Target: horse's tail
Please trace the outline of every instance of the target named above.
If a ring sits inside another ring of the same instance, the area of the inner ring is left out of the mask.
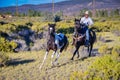
[[[94,44],[97,40],[95,30],[94,32],[92,28],[90,29],[92,40],[92,41]]]
[[[65,46],[65,51],[66,51],[69,45],[69,42],[67,42],[67,44]]]
[[[69,45],[69,42],[66,36],[65,37],[65,41],[64,50],[66,51]]]

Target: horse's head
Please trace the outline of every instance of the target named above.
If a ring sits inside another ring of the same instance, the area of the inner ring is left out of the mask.
[[[77,36],[81,28],[80,21],[80,19],[76,19],[75,17],[74,23],[75,27],[74,25],[74,31],[76,36]]]
[[[76,29],[79,29],[80,27],[80,19],[76,19],[75,17],[74,24]]]
[[[55,28],[56,24],[48,24],[49,27],[48,30],[50,34],[55,33]]]

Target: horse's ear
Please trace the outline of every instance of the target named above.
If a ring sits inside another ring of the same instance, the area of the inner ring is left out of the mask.
[[[56,25],[57,24],[54,24],[54,28]]]
[[[76,17],[74,21],[77,21]]]
[[[76,18],[73,20],[76,21]]]

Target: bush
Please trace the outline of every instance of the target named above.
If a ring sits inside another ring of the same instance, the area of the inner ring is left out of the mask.
[[[109,32],[107,31],[113,31],[113,32],[117,30],[118,31],[120,31],[119,24],[120,26],[120,22],[118,21],[106,21],[104,22],[95,22],[94,26],[93,24],[93,28],[95,28],[99,33],[100,31],[107,32],[105,31]]]
[[[70,80],[84,80],[82,79],[84,75],[82,72],[81,72],[73,72],[71,76],[70,75]]]
[[[60,16],[56,15],[54,19],[55,22],[60,22],[61,20]]]
[[[4,38],[1,37],[0,40],[0,51],[3,52],[12,52],[14,48],[15,49],[17,46],[17,44],[13,41],[10,42]]]
[[[119,72],[120,72],[120,68],[118,71],[118,66],[120,64],[118,60],[114,59],[111,55],[106,55],[103,57],[101,57],[96,60],[90,67],[87,73],[87,75],[91,77],[91,79],[95,79],[96,78],[106,80],[113,79],[114,80],[118,80],[120,77],[119,78],[120,74],[120,73],[116,73]],[[116,69],[113,68],[117,67]]]
[[[112,51],[112,55],[116,57],[120,56],[120,45],[113,47]]]
[[[0,25],[0,30],[1,32],[10,33],[13,31],[15,31],[16,27],[15,25],[10,24],[6,24],[4,25]]]
[[[62,21],[58,23],[57,22],[56,29],[58,33],[70,34],[74,32],[74,26],[73,22],[69,23],[63,22]]]
[[[87,70],[83,72],[75,72],[71,75],[70,79],[73,80],[84,80],[82,79],[87,80],[119,80],[120,78],[120,64],[119,59],[112,58],[114,57],[111,55],[104,55],[106,56],[99,57],[92,63],[88,69],[89,70]]]
[[[48,22],[41,22],[43,23],[38,22],[34,22],[34,23],[31,28],[31,30],[35,31],[36,32],[40,32],[44,30],[44,28],[45,30],[48,25]]]
[[[104,46],[101,46],[98,50],[99,53],[103,55],[108,53],[108,46],[106,45],[102,45]]]

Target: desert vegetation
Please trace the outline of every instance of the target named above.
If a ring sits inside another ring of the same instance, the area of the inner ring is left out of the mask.
[[[117,9],[110,14],[116,14],[116,15],[112,17],[108,15],[106,10],[96,11],[100,13],[95,17],[93,18],[94,22],[94,25],[89,28],[93,29],[96,32],[97,36],[97,40],[94,46],[94,50],[92,52],[92,57],[86,57],[89,55],[86,53],[86,49],[85,47],[81,47],[79,51],[80,53],[80,57],[78,60],[76,57],[74,61],[70,61],[70,59],[74,50],[73,46],[69,45],[68,49],[62,53],[59,60],[59,64],[54,67],[51,67],[51,51],[50,53],[42,70],[43,71],[39,71],[39,66],[41,63],[43,59],[45,52],[46,41],[47,35],[46,37],[48,27],[48,23],[55,23],[52,21],[54,21],[53,17],[51,13],[43,13],[47,16],[45,16],[40,12],[29,10],[30,15],[22,14],[18,16],[20,17],[15,17],[8,19],[0,19],[0,80],[119,80],[120,78],[120,26],[120,17],[118,13]],[[74,30],[74,18],[76,17],[69,17],[69,19],[64,16],[63,16],[62,12],[58,12],[56,16],[56,32],[58,33],[60,32],[65,34],[68,38],[70,44],[72,41],[72,37]],[[77,16],[79,19],[80,14],[79,16]]]

